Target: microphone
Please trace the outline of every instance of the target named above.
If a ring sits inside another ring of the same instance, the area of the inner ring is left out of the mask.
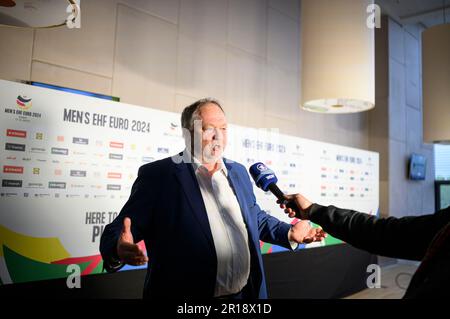
[[[284,198],[284,194],[279,188],[276,184],[278,180],[274,172],[270,169],[264,164],[260,162],[254,164],[249,168],[249,172],[255,183],[257,187],[261,188],[264,191],[271,191],[287,208],[291,208],[293,210],[297,213],[299,213],[299,209],[295,203]]]

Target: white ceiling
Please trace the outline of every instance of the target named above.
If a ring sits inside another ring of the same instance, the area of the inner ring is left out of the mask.
[[[450,0],[377,0],[375,2],[380,5],[382,13],[389,15],[403,25],[419,23],[427,28],[435,25],[444,23],[444,7],[445,9],[445,19],[446,23],[450,23]]]

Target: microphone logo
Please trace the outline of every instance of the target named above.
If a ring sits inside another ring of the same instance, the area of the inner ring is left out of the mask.
[[[261,172],[262,172],[268,169],[267,166],[266,167],[263,163],[259,163],[257,166],[257,169]]]

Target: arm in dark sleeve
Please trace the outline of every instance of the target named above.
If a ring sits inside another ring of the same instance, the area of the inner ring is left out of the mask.
[[[132,187],[131,194],[128,200],[117,217],[109,224],[105,228],[102,234],[100,242],[100,250],[104,263],[104,268],[109,272],[113,272],[119,270],[123,265],[120,261],[117,252],[117,242],[121,233],[123,225],[123,221],[125,217],[131,218],[131,230],[135,244],[142,240],[149,226],[151,216],[152,190],[150,183],[152,180],[148,173],[144,173],[143,166],[138,171],[138,176]]]
[[[371,253],[396,258],[416,260],[421,260],[424,256],[425,252],[436,233],[450,221],[450,207],[431,215],[415,216],[410,216],[399,218],[390,217],[388,218],[379,218],[363,213],[350,210],[342,209],[332,206],[325,207],[317,204],[313,204],[309,212],[309,217],[311,221],[321,226],[327,233],[348,243],[357,248],[365,250]]]

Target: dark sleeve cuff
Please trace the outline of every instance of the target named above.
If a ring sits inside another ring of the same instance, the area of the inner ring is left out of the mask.
[[[105,270],[109,273],[115,272],[121,269],[125,264],[119,260],[112,259],[110,260],[104,260],[103,265],[103,269]]]
[[[314,203],[313,203],[309,209],[307,215],[309,216],[307,216],[309,220],[317,224],[319,223],[321,215],[324,211],[326,212],[327,211],[327,207]]]

